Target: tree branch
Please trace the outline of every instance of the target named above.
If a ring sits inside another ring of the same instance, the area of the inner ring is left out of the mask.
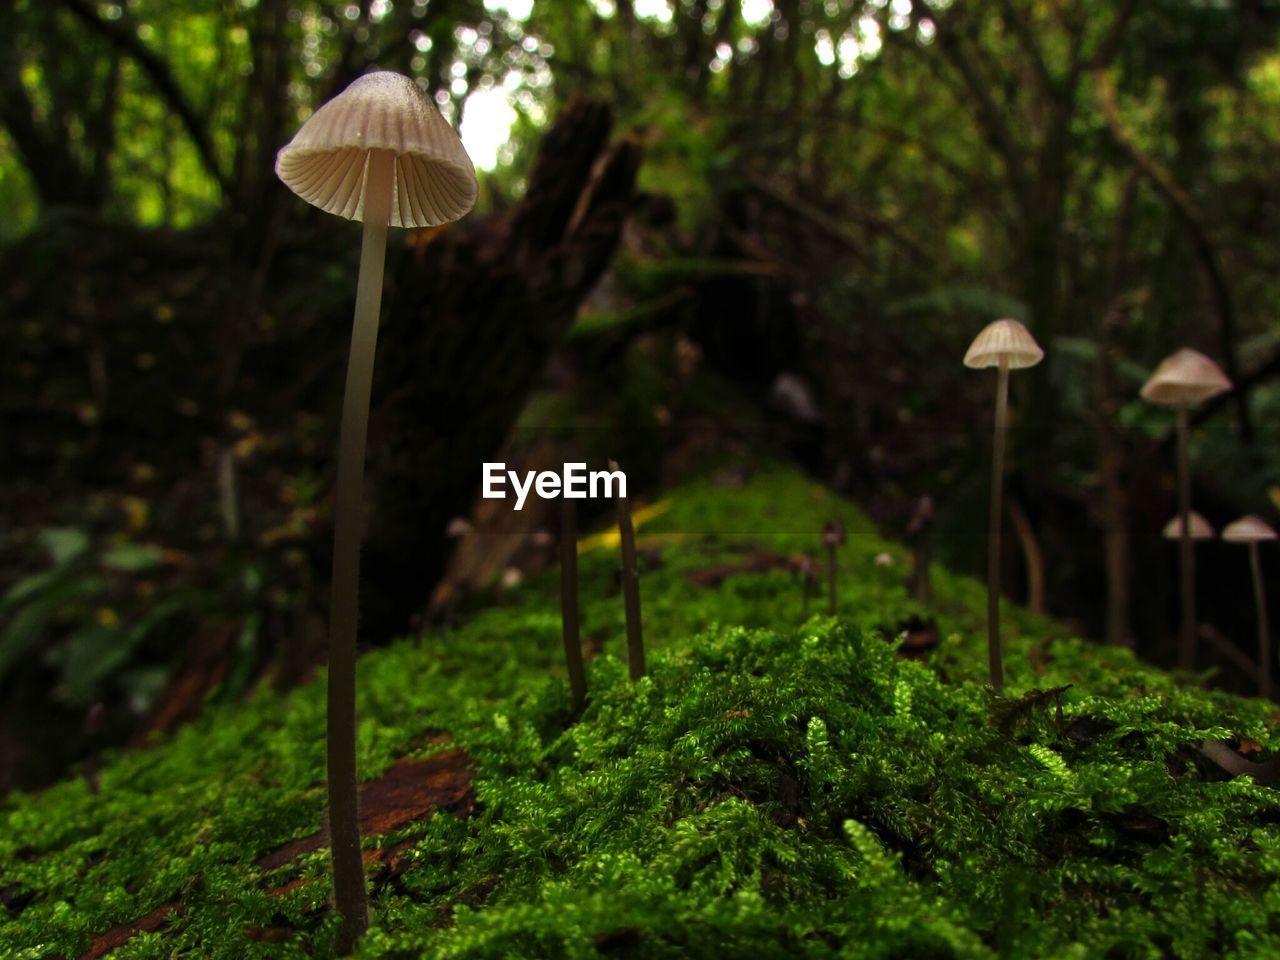
[[[1061,86],[1053,76],[1029,22],[1017,8],[1013,0],[1000,0],[1005,20],[1011,27],[1032,63],[1033,70],[1045,94],[1055,100],[1061,96]]]
[[[1191,239],[1196,253],[1210,283],[1219,316],[1219,332],[1220,348],[1228,378],[1234,383],[1238,382],[1240,374],[1235,350],[1236,330],[1234,305],[1216,248],[1211,240],[1204,216],[1191,196],[1176,182],[1171,174],[1139,146],[1134,135],[1125,125],[1118,108],[1115,89],[1104,69],[1095,67],[1092,72],[1100,110],[1114,139],[1136,167],[1179,216]],[[1248,444],[1252,438],[1252,431],[1246,398],[1240,391],[1234,391],[1237,419],[1243,440]]]
[[[0,45],[0,118],[31,177],[41,201],[46,204],[68,203],[96,205],[99,198],[93,196],[90,176],[63,138],[37,121],[37,113],[21,79],[21,62],[17,47],[18,34],[12,0],[0,0],[0,21],[10,25]]]
[[[1119,45],[1129,21],[1136,8],[1136,0],[1123,0],[1107,33],[1100,42],[1092,57],[1088,58],[1088,65],[1096,70],[1110,63],[1117,53]],[[1083,60],[1074,66],[1073,72],[1077,73],[1085,65]]]
[[[747,174],[747,180],[756,191],[796,215],[808,221],[832,238],[852,248],[859,248],[859,244],[851,237],[843,224],[822,211],[776,187],[765,178],[756,174]],[[841,212],[866,224],[874,230],[881,232],[917,260],[926,264],[932,263],[932,256],[897,224],[874,211],[855,209],[844,205]]]
[[[101,19],[92,5],[86,0],[55,0],[64,8],[135,61],[161,97],[179,119],[195,147],[205,167],[225,194],[229,193],[230,184],[218,161],[218,157],[204,122],[173,76],[168,64],[140,40],[133,25],[125,19],[110,21]]]
[[[949,22],[954,18],[954,14],[945,21],[938,21],[938,47],[961,79],[977,110],[977,120],[992,148],[1001,155],[1018,202],[1023,211],[1028,214],[1034,210],[1033,193],[1022,155],[1005,118],[1005,113],[992,97],[988,86],[971,61],[971,53],[964,49],[964,42],[957,28]]]

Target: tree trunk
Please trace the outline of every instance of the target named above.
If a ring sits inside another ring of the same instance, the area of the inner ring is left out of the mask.
[[[368,468],[373,515],[365,549],[367,603],[362,604],[365,636],[388,636],[405,629],[422,607],[446,560],[444,531],[449,518],[465,511],[479,487],[481,463],[500,447],[550,353],[573,320],[579,304],[607,266],[631,207],[641,150],[634,137],[610,143],[612,112],[598,101],[572,101],[543,140],[524,199],[503,219],[467,222],[445,232],[422,231],[402,262],[388,267],[393,280],[376,370]]]

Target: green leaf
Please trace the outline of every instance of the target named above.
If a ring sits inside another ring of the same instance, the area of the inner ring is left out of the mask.
[[[54,586],[40,593],[37,599],[20,607],[0,635],[0,680],[4,677],[13,664],[22,657],[40,636],[47,623],[56,616],[65,612],[72,601],[98,592],[106,586],[99,576],[82,576],[72,579],[63,579]]]
[[[89,546],[90,538],[83,529],[71,527],[47,528],[39,532],[37,539],[48,552],[55,566],[63,567],[84,553]]]
[[[152,569],[162,562],[162,550],[153,544],[129,544],[121,545],[106,552],[101,556],[100,561],[103,567],[120,572],[140,572]]]
[[[155,627],[178,611],[181,607],[177,602],[169,601],[158,605],[135,623],[120,627],[88,626],[68,638],[63,660],[63,682],[67,689],[68,700],[75,706],[85,706],[97,697],[102,683],[119,671],[131,658]]]
[[[13,584],[0,600],[0,614],[8,613],[22,605],[24,601],[36,598],[39,594],[64,580],[67,574],[62,569],[52,569],[26,577]]]
[[[82,706],[90,703],[101,680],[114,672],[128,660],[140,638],[134,636],[135,631],[91,626],[72,635],[67,642],[63,667],[63,682],[67,690],[67,699],[72,705]]]

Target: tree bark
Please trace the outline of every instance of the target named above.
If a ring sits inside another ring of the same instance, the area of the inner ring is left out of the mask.
[[[608,265],[632,205],[641,147],[633,135],[610,143],[613,118],[608,106],[581,98],[570,103],[544,138],[524,197],[506,217],[465,222],[445,231],[414,231],[399,263],[388,263],[389,291],[370,433],[369,486],[373,514],[364,554],[368,602],[363,605],[366,635],[386,637],[405,630],[420,611],[447,558],[443,533],[450,517],[465,513],[478,488],[481,463],[501,445],[551,352],[572,322],[578,306]]]

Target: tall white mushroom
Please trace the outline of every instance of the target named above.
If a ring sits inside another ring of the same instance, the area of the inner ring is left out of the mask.
[[[1259,545],[1264,542],[1277,540],[1277,532],[1257,516],[1249,515],[1231,523],[1223,530],[1222,539],[1228,542],[1246,545],[1249,549],[1253,590],[1255,598],[1258,639],[1259,691],[1261,696],[1268,698],[1272,696],[1271,673],[1271,654],[1269,624],[1259,551]]]
[[[1183,532],[1180,541],[1180,587],[1182,610],[1179,655],[1179,666],[1186,670],[1194,669],[1197,631],[1192,542],[1193,533],[1190,523],[1191,504],[1189,462],[1189,410],[1205,400],[1231,389],[1231,383],[1216,364],[1201,352],[1184,348],[1164,359],[1141,389],[1141,397],[1151,403],[1175,408],[1177,415],[1177,439],[1179,515]]]
[[[331,598],[327,742],[329,818],[336,905],[343,919],[338,942],[339,952],[348,953],[368,926],[367,893],[358,820],[355,745],[355,674],[361,508],[367,424],[382,287],[388,227],[431,227],[460,218],[473,207],[478,191],[474,168],[456,134],[413,79],[381,70],[363,76],[317,110],[277,156],[275,172],[287,186],[306,201],[330,213],[363,223],[362,247],[339,444]]]
[[[998,372],[995,414],[988,547],[988,646],[990,683],[996,691],[1003,688],[1003,663],[1000,634],[999,606],[1002,517],[1002,499],[1009,370],[1033,367],[1043,359],[1043,351],[1023,324],[1014,319],[1000,319],[989,324],[975,338],[964,357],[964,366],[975,369],[996,367]]]

